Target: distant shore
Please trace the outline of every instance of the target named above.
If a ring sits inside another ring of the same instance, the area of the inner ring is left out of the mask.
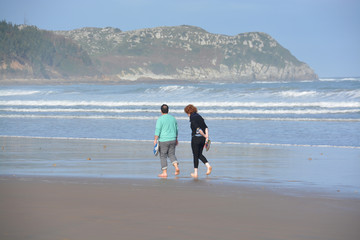
[[[145,83],[158,84],[186,84],[209,83],[242,83],[263,82],[259,80],[254,80],[246,79],[248,80],[222,79],[194,79],[190,80],[186,79],[162,79],[142,78],[135,80],[128,80],[122,79],[108,78],[100,79],[102,78],[82,77],[73,77],[68,79],[63,78],[59,79],[21,79],[23,78],[15,79],[0,79],[0,86],[2,85],[6,86],[7,85],[11,86],[12,85],[61,85],[84,84],[93,84],[116,85],[141,84]],[[264,82],[282,82],[284,81],[269,80]],[[297,82],[303,80],[289,80],[289,82]],[[317,78],[312,81],[319,81]]]
[[[0,85],[10,85],[8,86],[15,85],[61,85],[84,84],[90,84],[119,85],[135,84],[148,83],[171,84],[178,84],[183,83],[181,84],[188,83],[186,84],[195,83],[199,83],[200,81],[183,80],[165,79],[150,79],[128,80],[120,80],[122,79],[114,80],[109,80],[94,78],[86,78],[78,77],[80,78],[62,79],[8,79],[4,80],[4,79],[0,80]]]

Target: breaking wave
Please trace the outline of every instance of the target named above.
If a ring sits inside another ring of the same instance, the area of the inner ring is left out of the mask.
[[[0,101],[0,106],[40,106],[49,107],[54,106],[71,107],[75,106],[106,107],[120,107],[133,106],[154,107],[157,109],[161,106],[162,102],[134,101],[86,101],[50,100],[49,101],[45,100],[11,100],[7,101]],[[228,101],[204,102],[201,101],[197,102],[191,102],[198,107],[310,107],[333,108],[360,108],[360,102],[355,101],[329,102],[324,101],[318,102],[247,102],[233,101],[235,102]],[[179,107],[185,107],[189,102],[168,102],[168,106]]]

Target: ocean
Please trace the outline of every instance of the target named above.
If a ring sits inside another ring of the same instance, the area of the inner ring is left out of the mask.
[[[132,83],[117,85],[83,84],[67,85],[23,85],[1,86],[0,91],[0,136],[24,136],[58,138],[120,139],[137,140],[153,140],[156,119],[160,116],[160,106],[164,103],[168,104],[172,115],[177,118],[179,130],[179,141],[191,141],[188,117],[183,110],[187,104],[194,104],[198,109],[199,114],[203,116],[210,130],[210,138],[213,142],[228,143],[297,146],[325,146],[347,148],[360,148],[360,78],[327,78],[314,81],[289,82],[217,83],[176,84],[142,83]]]
[[[159,159],[152,154],[156,121],[160,115],[160,106],[164,103],[169,105],[171,114],[177,118],[179,131],[179,144],[176,151],[181,170],[179,181],[192,181],[190,175],[193,168],[190,144],[191,134],[188,117],[183,110],[187,104],[194,104],[208,125],[212,142],[210,151],[204,152],[213,167],[212,176],[205,176],[205,166],[199,165],[199,178],[207,181],[249,184],[259,187],[271,187],[286,192],[300,188],[307,191],[324,191],[333,195],[344,195],[360,198],[360,78],[329,78],[315,81],[289,82],[221,83],[132,83],[122,84],[24,85],[0,86],[0,176],[23,176],[113,178],[156,178],[160,170]],[[173,180],[172,166],[168,176]]]

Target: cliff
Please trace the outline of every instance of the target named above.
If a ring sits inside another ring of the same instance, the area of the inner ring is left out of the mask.
[[[318,77],[308,65],[298,60],[269,35],[258,32],[244,33],[233,36],[229,36],[210,33],[200,28],[192,26],[178,26],[174,27],[161,27],[124,32],[118,29],[110,28],[84,28],[71,31],[55,32],[79,43],[89,54],[99,66],[100,72],[112,78],[132,80],[143,79],[177,79],[200,80],[226,80],[235,81],[258,80],[271,81],[317,79]]]
[[[269,35],[259,32],[244,33],[233,36],[229,36],[210,33],[198,27],[190,26],[160,27],[123,32],[119,29],[109,27],[105,28],[85,28],[68,31],[61,31],[49,32],[26,26],[11,26],[8,30],[17,36],[6,40],[0,38],[0,78],[4,79],[19,78],[68,78],[76,80],[81,78],[118,81],[127,80],[162,80],[219,81],[290,81],[314,79],[319,79],[312,69],[305,63],[301,62]],[[14,45],[15,38],[18,45]],[[36,40],[32,40],[35,36]]]

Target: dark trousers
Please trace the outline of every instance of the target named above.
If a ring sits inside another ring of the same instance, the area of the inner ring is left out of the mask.
[[[193,136],[192,139],[191,144],[193,155],[194,168],[198,168],[199,162],[199,158],[204,164],[208,162],[204,155],[202,154],[206,139],[203,137],[199,137]]]

